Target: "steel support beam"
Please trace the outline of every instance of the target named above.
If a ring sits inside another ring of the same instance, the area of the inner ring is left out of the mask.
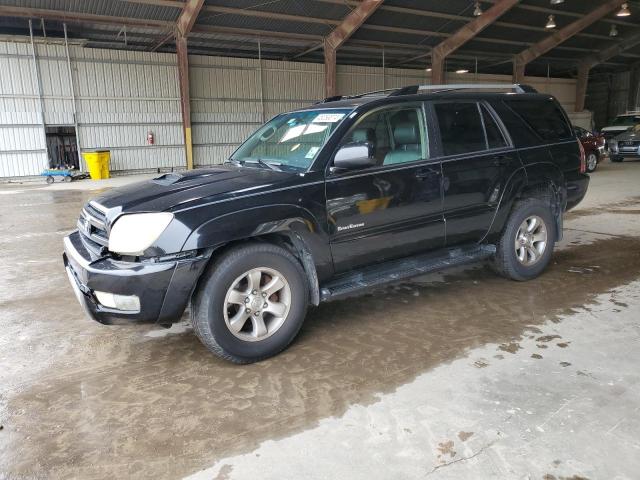
[[[618,43],[585,58],[579,63],[578,68],[576,92],[575,111],[577,112],[584,111],[589,72],[592,68],[599,64],[605,63],[610,59],[639,44],[640,44],[640,31],[626,37]]]
[[[513,83],[521,83],[524,78],[525,68],[527,64],[546,53],[567,40],[576,34],[621,6],[625,0],[609,0],[597,8],[549,36],[516,55],[513,60]]]
[[[58,10],[4,6],[0,6],[0,17],[41,18],[49,20],[56,20],[60,22],[113,25],[121,26],[125,25],[135,27],[161,29],[173,28],[174,24],[168,21],[141,19],[129,17],[121,17],[91,14]]]
[[[585,105],[586,92],[587,90],[589,73],[590,69],[588,65],[583,65],[578,66],[578,71],[576,87],[576,96],[574,110],[576,112],[583,112]]]
[[[336,74],[336,52],[344,43],[375,11],[378,7],[382,4],[383,0],[363,0],[358,6],[347,15],[344,19],[324,40],[325,78],[325,97],[335,96],[336,92],[337,75]]]
[[[180,16],[177,21],[177,28],[179,35],[180,35],[186,38],[191,31],[201,10],[205,0],[187,0]]]
[[[432,84],[443,84],[445,80],[444,75],[444,61],[448,55],[454,52],[468,41],[472,39],[494,22],[507,11],[517,4],[521,0],[499,0],[498,2],[481,15],[468,23],[432,49],[431,53],[432,57]]]
[[[191,127],[190,105],[189,72],[187,42],[186,37],[178,34],[175,41],[176,43],[178,70],[180,93],[180,101],[182,117],[184,139],[186,159],[186,165],[188,170],[193,169],[193,149]]]

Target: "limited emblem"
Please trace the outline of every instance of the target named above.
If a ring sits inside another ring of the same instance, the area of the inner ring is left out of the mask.
[[[351,224],[343,226],[338,226],[337,229],[338,232],[346,230],[348,230],[356,228],[364,227],[365,224],[363,223],[359,223],[355,224]]]

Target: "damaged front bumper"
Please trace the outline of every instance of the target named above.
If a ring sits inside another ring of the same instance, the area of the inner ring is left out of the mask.
[[[155,323],[167,325],[179,320],[187,305],[197,281],[209,258],[210,253],[168,261],[158,261],[130,262],[115,259],[108,255],[98,255],[86,244],[79,232],[75,231],[64,239],[63,262],[76,297],[89,317],[94,320],[104,324],[139,323]],[[130,311],[113,308],[101,304],[95,292],[104,292],[125,297],[138,297],[139,309]]]

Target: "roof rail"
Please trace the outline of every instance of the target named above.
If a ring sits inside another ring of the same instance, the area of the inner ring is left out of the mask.
[[[326,103],[346,99],[351,99],[360,98],[371,95],[371,96],[376,95],[381,95],[387,92],[394,92],[400,89],[400,86],[395,88],[391,88],[373,91],[361,93],[362,94],[348,95],[340,95],[328,97],[317,103]]]
[[[388,96],[410,95],[415,94],[422,90],[431,91],[451,91],[467,89],[480,90],[485,90],[508,89],[513,90],[517,93],[537,93],[536,89],[528,85],[522,84],[452,84],[448,85],[419,85],[407,86],[392,93]]]

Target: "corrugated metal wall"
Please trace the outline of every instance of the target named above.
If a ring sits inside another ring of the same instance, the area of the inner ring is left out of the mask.
[[[30,44],[0,43],[0,177],[32,175],[40,171],[47,164],[45,139],[42,128],[42,114]]]
[[[110,50],[86,49],[79,46],[69,46],[73,83],[69,77],[69,69],[64,45],[38,43],[35,49],[41,82],[45,124],[74,126],[73,94],[76,99],[79,144],[82,150],[111,149],[111,169],[117,171],[181,167],[185,164],[176,63],[174,55]],[[36,175],[49,164],[45,152],[37,82],[29,43],[0,42],[0,177]],[[150,130],[154,135],[154,145],[147,145],[147,134]]]
[[[172,54],[91,49],[75,45],[69,46],[73,79],[69,78],[65,47],[59,44],[36,44],[36,51],[42,86],[45,120],[48,125],[74,125],[73,95],[76,102],[80,149],[109,149],[112,153],[111,169],[115,171],[182,168],[186,163],[183,144],[176,59]],[[190,56],[190,82],[195,166],[204,166],[220,163],[253,131],[264,121],[281,112],[305,106],[323,97],[323,66],[318,64],[218,57]],[[29,43],[0,42],[0,177],[36,175],[46,166],[38,90]],[[415,70],[338,65],[337,73],[338,92],[348,94],[430,82],[429,73]],[[575,85],[574,80],[526,78],[538,90],[554,94],[570,113],[573,109]],[[509,77],[470,74],[463,76],[451,74],[448,82],[511,82]],[[148,145],[146,140],[148,131],[154,132],[155,145]]]

